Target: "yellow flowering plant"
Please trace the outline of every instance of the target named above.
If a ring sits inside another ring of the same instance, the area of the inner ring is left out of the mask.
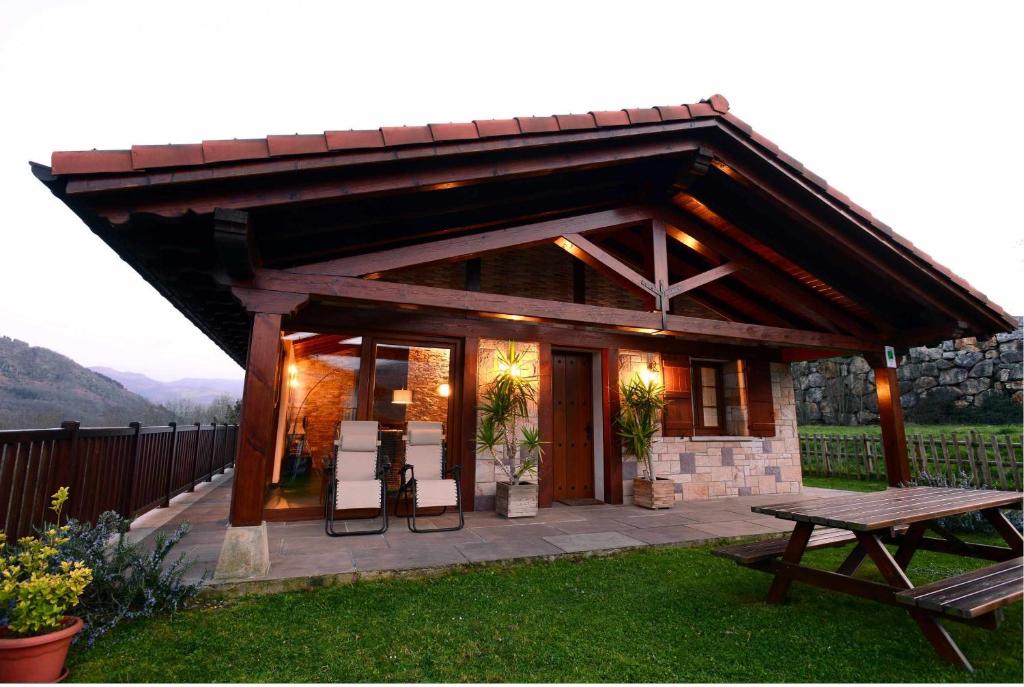
[[[0,625],[5,625],[9,633],[18,636],[31,636],[44,634],[62,628],[65,612],[76,605],[83,592],[92,580],[92,571],[80,561],[61,561],[57,559],[58,547],[67,542],[67,525],[60,525],[61,511],[68,498],[69,487],[62,487],[52,496],[51,507],[56,516],[56,524],[47,526],[38,537],[23,537],[14,545],[9,545],[4,533],[0,531]]]

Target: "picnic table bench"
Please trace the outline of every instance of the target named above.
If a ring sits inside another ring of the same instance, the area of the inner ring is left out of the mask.
[[[971,671],[973,667],[940,622],[939,618],[995,629],[1002,617],[1002,608],[1022,598],[1024,538],[1002,513],[1000,508],[1021,508],[1021,495],[1015,492],[927,487],[907,487],[854,495],[752,507],[751,511],[797,522],[789,539],[744,543],[718,549],[714,554],[732,559],[739,564],[775,575],[768,594],[769,603],[782,603],[793,580],[905,608],[929,642],[945,660]],[[915,552],[922,549],[996,561],[994,565],[916,588],[905,573]],[[1006,547],[966,543],[938,523],[944,517],[980,511],[1006,543]],[[809,550],[846,545],[857,543],[836,571],[821,570],[800,564],[804,553]],[[882,583],[853,577],[864,559],[870,558],[886,582]],[[891,554],[884,544],[896,544],[896,552]],[[924,536],[929,529],[939,537]]]

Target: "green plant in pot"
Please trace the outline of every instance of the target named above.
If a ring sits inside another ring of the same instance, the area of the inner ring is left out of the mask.
[[[671,508],[674,502],[674,483],[671,479],[657,477],[654,469],[653,447],[654,439],[660,428],[660,419],[666,403],[664,399],[664,387],[652,379],[644,379],[635,374],[631,379],[620,383],[621,405],[616,421],[618,434],[623,443],[624,454],[636,457],[642,472],[633,480],[634,504],[646,508]]]
[[[38,537],[23,537],[14,544],[8,544],[4,533],[0,532],[0,682],[53,682],[63,678],[64,664],[70,644],[83,625],[81,618],[65,615],[66,611],[76,606],[80,597],[92,579],[92,571],[80,561],[63,561],[58,558],[59,547],[67,542],[67,525],[60,525],[61,511],[68,498],[68,487],[61,487],[53,496],[51,507],[56,516],[56,523],[43,529]]]
[[[497,356],[498,372],[484,390],[476,440],[478,451],[488,453],[507,480],[497,482],[495,505],[497,513],[510,518],[536,515],[538,506],[538,487],[536,481],[526,481],[531,477],[536,478],[543,455],[539,430],[529,422],[529,406],[536,401],[537,377],[528,372],[525,354],[510,340]]]

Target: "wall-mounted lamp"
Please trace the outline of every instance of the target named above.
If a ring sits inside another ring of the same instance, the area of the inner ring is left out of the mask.
[[[518,377],[522,375],[522,370],[518,364],[510,364],[502,362],[498,364],[499,372],[507,374],[512,377]]]
[[[656,364],[651,356],[649,356],[645,367],[638,371],[637,375],[641,382],[647,386],[660,381],[660,376]]]
[[[298,386],[298,367],[295,363],[288,365],[288,385],[293,388]]]
[[[393,390],[393,396],[392,403],[397,404],[408,405],[412,403],[412,391],[408,389],[401,389],[399,390]]]
[[[438,386],[437,391],[438,395],[445,398],[449,397],[451,393],[451,388],[449,383],[443,383]]]

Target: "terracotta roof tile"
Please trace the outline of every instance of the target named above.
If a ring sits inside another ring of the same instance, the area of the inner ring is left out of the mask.
[[[133,145],[131,151],[133,165],[134,169],[142,169],[202,165],[204,161],[203,144],[170,144],[168,145]]]
[[[577,114],[555,115],[560,130],[569,130],[588,129],[596,127],[595,121],[592,115],[588,114]]]
[[[597,127],[618,126],[626,126],[630,124],[629,118],[624,110],[616,110],[612,111],[605,111],[589,112],[594,119]]]
[[[490,120],[474,120],[480,138],[510,135],[517,135],[521,133],[518,122],[514,119],[494,119]]]
[[[690,114],[693,117],[714,116],[718,114],[711,105],[705,102],[694,104],[689,105]]]
[[[272,156],[325,153],[328,151],[326,139],[323,134],[316,134],[302,135],[297,134],[293,135],[271,135],[267,137],[268,150]]]
[[[204,162],[209,163],[247,159],[256,159],[270,157],[267,141],[264,137],[259,139],[246,139],[212,140],[203,141],[202,145]]]
[[[744,121],[731,113],[722,114],[722,118],[746,134],[750,135],[753,131],[752,127]]]
[[[689,108],[685,105],[680,105],[678,106],[658,106],[655,108],[660,114],[662,121],[685,120],[691,117]]]
[[[466,140],[480,138],[475,124],[471,123],[444,123],[442,124],[430,124],[429,127],[434,141]]]
[[[720,113],[724,113],[728,112],[730,106],[728,100],[723,96],[719,94],[715,94],[710,97],[707,102],[710,104],[713,109]]]
[[[324,133],[328,150],[340,150],[383,147],[385,143],[381,130],[351,130],[347,131],[329,131]]]
[[[751,138],[757,143],[776,155],[780,152],[779,146],[756,131],[751,131],[750,134]]]
[[[133,171],[132,155],[130,150],[94,150],[90,151],[58,151],[51,154],[51,166],[53,174],[110,173]]]
[[[850,198],[841,192],[830,185],[825,188],[826,193],[842,203],[846,205],[850,205]]]
[[[384,144],[387,146],[417,144],[434,142],[431,133],[429,126],[404,126],[400,127],[382,127],[380,130],[383,137]]]
[[[659,122],[661,121],[661,116],[657,109],[653,108],[633,108],[625,110],[629,118],[630,124],[637,124]]]
[[[523,134],[559,131],[558,121],[554,116],[542,117],[533,117],[517,117],[516,119]]]
[[[802,172],[804,168],[803,164],[798,160],[789,155],[783,151],[779,150],[776,154],[781,161],[798,171]]]
[[[805,168],[801,171],[803,176],[821,189],[826,189],[828,186],[828,182],[822,177]]]

